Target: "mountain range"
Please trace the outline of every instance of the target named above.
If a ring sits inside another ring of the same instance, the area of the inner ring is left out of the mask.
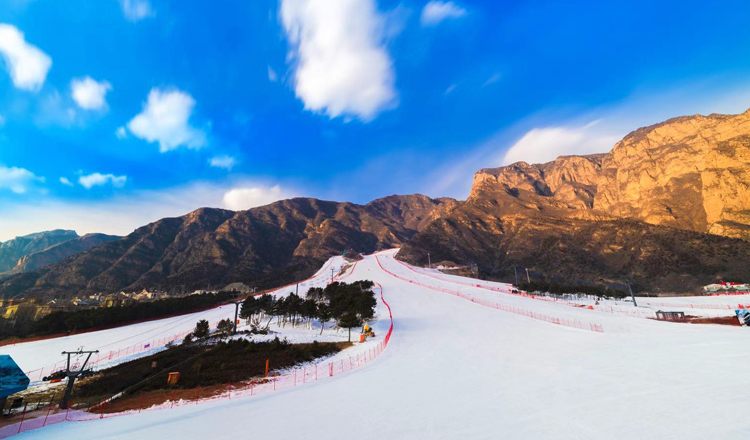
[[[740,280],[750,275],[750,111],[737,115],[698,115],[676,118],[631,132],[607,154],[564,156],[545,164],[516,163],[508,166],[480,170],[476,173],[469,197],[464,201],[415,195],[385,197],[363,205],[299,198],[285,200],[242,212],[203,208],[177,218],[166,218],[135,230],[132,234],[68,256],[55,263],[1,280],[0,296],[68,297],[77,294],[151,288],[183,291],[240,282],[263,289],[302,279],[314,272],[330,255],[344,252],[365,253],[396,246],[403,247],[398,258],[426,266],[429,252],[432,261],[455,265],[476,264],[482,277],[513,281],[515,268],[528,268],[534,276],[569,283],[603,284],[628,282],[644,292],[695,292],[700,286],[721,279]]]

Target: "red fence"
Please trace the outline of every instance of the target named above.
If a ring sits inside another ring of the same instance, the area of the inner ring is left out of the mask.
[[[432,286],[396,274],[384,268],[376,255],[375,257],[378,264],[383,271],[401,280],[433,290],[450,294],[483,306],[505,311],[558,325],[597,332],[603,332],[603,328],[601,324],[589,323],[584,323],[580,321],[559,318],[531,311],[518,307],[501,304],[476,298],[471,296],[454,290]]]
[[[601,305],[584,305],[584,304],[548,296],[531,294],[521,291],[514,293],[514,289],[488,285],[476,282],[463,281],[439,277],[429,273],[418,271],[409,265],[402,262],[394,258],[395,261],[415,273],[433,278],[442,281],[472,287],[483,289],[510,295],[518,296],[534,300],[552,302],[578,308],[585,308],[602,312],[627,316],[642,318],[656,318],[655,312],[650,310],[636,309],[624,309]]]
[[[162,404],[146,408],[115,413],[106,413],[106,401],[85,410],[59,410],[51,403],[47,406],[45,416],[24,420],[25,412],[20,422],[0,428],[0,438],[6,438],[19,433],[66,421],[80,422],[104,418],[108,418],[154,410],[166,409],[224,399],[253,396],[295,387],[306,383],[320,380],[353,370],[370,362],[382,353],[389,343],[394,327],[392,314],[390,306],[384,299],[382,286],[378,283],[381,300],[388,310],[390,325],[388,331],[382,341],[367,350],[334,361],[296,368],[279,375],[265,378],[255,378],[239,384],[228,384],[226,392],[221,395],[200,399],[200,389],[196,390],[196,400],[169,400]]]

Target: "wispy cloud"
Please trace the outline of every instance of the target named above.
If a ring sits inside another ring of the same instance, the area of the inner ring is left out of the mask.
[[[463,8],[450,1],[431,1],[423,7],[420,20],[423,26],[434,26],[448,19],[455,19],[460,18],[466,15],[467,11]]]
[[[485,87],[493,84],[498,82],[502,77],[503,76],[499,73],[494,73],[483,83],[483,87]]]
[[[96,186],[103,186],[109,184],[117,188],[123,187],[127,181],[127,176],[124,175],[120,176],[116,176],[112,174],[103,174],[97,172],[86,175],[81,175],[78,180],[79,184],[85,188],[90,189]]]
[[[218,156],[212,157],[209,161],[210,166],[218,168],[222,168],[230,171],[236,165],[237,161],[234,157],[227,155]]]
[[[59,180],[60,183],[66,186],[67,186],[71,187],[75,185],[67,178],[65,177],[60,177]]]
[[[52,59],[37,47],[26,42],[24,35],[14,26],[6,24],[0,24],[0,54],[3,58],[7,69],[16,88],[35,92],[40,90],[45,81],[48,72],[52,64]]]
[[[134,136],[152,142],[158,142],[160,151],[166,152],[183,146],[189,148],[195,149],[205,146],[207,142],[205,132],[192,126],[189,121],[196,102],[190,94],[179,90],[166,90],[154,88],[150,91],[142,112],[134,117],[127,125],[128,129]]]
[[[308,110],[324,113],[333,118],[340,116],[352,116],[368,122],[382,111],[396,105],[395,74],[392,61],[385,46],[386,28],[383,17],[378,11],[374,0],[283,0],[281,7],[281,17],[291,48],[289,58],[295,62],[294,79],[295,92]]]
[[[267,72],[268,78],[270,82],[277,82],[278,78],[278,76],[275,70],[270,66],[267,67]]]
[[[151,17],[155,16],[155,12],[148,0],[120,0],[120,4],[125,18],[130,21],[135,22]]]

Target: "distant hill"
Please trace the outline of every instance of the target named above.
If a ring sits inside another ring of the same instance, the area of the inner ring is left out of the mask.
[[[51,246],[73,239],[78,238],[78,234],[74,231],[70,230],[53,230],[49,231],[41,232],[15,238],[6,242],[0,243],[0,273],[9,271],[15,267],[19,260],[26,256],[43,250]]]
[[[22,257],[11,270],[0,275],[9,275],[31,271],[42,268],[55,263],[70,256],[77,254],[105,243],[120,239],[122,237],[96,233],[91,233],[56,244],[45,249]]]

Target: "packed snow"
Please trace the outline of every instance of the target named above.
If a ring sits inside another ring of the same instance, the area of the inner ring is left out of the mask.
[[[395,250],[364,257],[345,281],[369,279],[380,283],[394,316],[394,332],[387,350],[366,366],[328,379],[265,395],[212,402],[86,422],[62,423],[20,434],[19,439],[96,439],[173,438],[192,439],[254,437],[263,438],[454,439],[458,438],[579,439],[667,439],[746,438],[750,433],[750,423],[743,417],[750,409],[744,390],[750,385],[748,339],[750,328],[680,324],[641,319],[476,287],[475,280],[436,274],[402,264],[393,258]],[[560,326],[472,302],[471,298],[518,307],[557,317],[600,322],[603,333]],[[96,347],[147,329],[115,329],[86,343]],[[36,357],[19,350],[30,366]],[[55,351],[68,347],[57,339]],[[463,298],[437,289],[462,292]]]

